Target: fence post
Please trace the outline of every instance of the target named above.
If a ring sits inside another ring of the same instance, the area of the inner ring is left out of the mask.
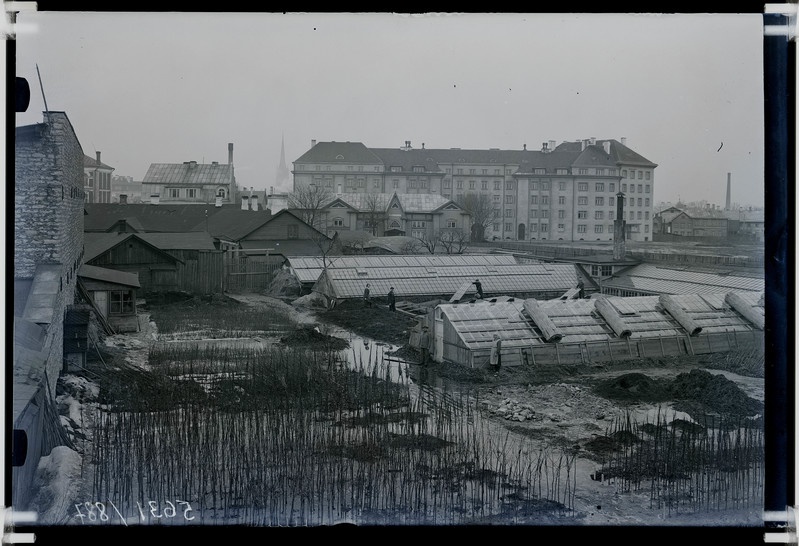
[[[609,353],[611,361],[613,360],[612,346],[611,345],[610,338],[606,338],[607,343],[608,345]]]
[[[659,333],[658,335],[660,343],[661,352],[661,356],[664,357],[665,357],[665,352],[663,343],[663,339],[662,334]]]
[[[561,364],[560,359],[558,345],[556,342],[555,344],[556,358],[559,366]]]
[[[693,355],[695,354],[693,349],[692,344],[690,337],[690,335],[686,335],[687,342],[689,350],[690,350],[690,354]]]

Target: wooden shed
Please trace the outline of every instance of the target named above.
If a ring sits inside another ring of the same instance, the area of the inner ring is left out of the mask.
[[[79,270],[78,275],[80,283],[86,291],[94,308],[98,315],[100,320],[106,322],[117,332],[134,332],[139,330],[138,318],[136,310],[136,292],[140,287],[137,274],[83,264]]]

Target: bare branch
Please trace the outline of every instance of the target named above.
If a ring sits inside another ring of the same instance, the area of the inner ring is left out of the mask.
[[[479,241],[483,241],[485,237],[485,233],[493,223],[497,221],[499,217],[498,209],[495,209],[490,195],[486,193],[467,192],[460,199],[456,200],[457,204],[470,214],[472,223],[471,240]]]
[[[333,197],[332,192],[326,187],[313,184],[296,186],[293,192],[289,194],[288,199],[289,208],[294,210],[306,223],[321,231],[326,231],[326,228],[321,210],[324,206],[330,202]]]

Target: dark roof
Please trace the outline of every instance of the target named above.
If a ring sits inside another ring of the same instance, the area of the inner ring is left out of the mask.
[[[124,219],[138,231],[151,232],[174,232],[205,231],[206,213],[209,218],[222,211],[230,209],[240,210],[240,206],[235,204],[227,204],[217,207],[212,204],[162,204],[140,203],[121,204],[117,203],[87,203],[84,207],[88,214],[84,216],[84,232],[104,232],[112,228],[119,220]],[[258,211],[248,211],[253,214]]]
[[[382,160],[371,150],[366,147],[363,143],[357,142],[332,142],[319,142],[297,159],[296,158],[295,163],[313,162],[322,163],[359,163],[382,164]]]
[[[253,228],[239,238],[240,240],[251,234],[255,231],[261,228],[276,219],[283,215],[287,215],[291,216],[298,221],[304,224],[309,228],[317,233],[317,235],[324,238],[329,239],[330,237],[320,231],[311,225],[306,222],[299,216],[293,212],[287,209],[283,209],[274,215],[266,222]]]
[[[657,165],[614,139],[597,140],[595,145],[590,145],[587,147],[597,147],[599,152],[604,153],[603,142],[610,142],[610,156],[616,162],[644,167],[656,167]],[[582,141],[576,141],[574,142],[564,142],[556,147],[556,151],[582,152],[583,145]]]
[[[152,163],[142,181],[143,183],[170,184],[224,185],[230,183],[233,166],[228,164],[215,163],[209,164],[201,164],[194,162],[185,162],[181,164],[165,163]]]
[[[268,209],[255,211],[249,210],[243,210],[239,207],[234,208],[230,207],[219,211],[209,217],[207,221],[207,231],[213,237],[233,241],[237,241],[246,235],[257,229],[269,221],[272,217],[271,213]],[[206,231],[206,222],[204,218],[192,231]]]
[[[760,292],[765,289],[765,278],[761,275],[752,275],[728,274],[720,269],[713,271],[682,267],[667,267],[644,263],[625,269],[609,279],[601,281],[603,288],[609,287],[619,289],[654,294],[710,294],[722,292],[728,290]]]
[[[145,245],[150,247],[157,251],[162,253],[172,261],[182,261],[141,237],[147,234],[121,233],[84,233],[84,260],[88,262],[101,255],[120,244],[132,238],[139,240]],[[184,235],[182,234],[169,234],[172,235]]]
[[[137,237],[162,250],[215,250],[216,248],[210,235],[205,232],[188,232],[186,233],[140,233],[136,234]]]
[[[281,255],[285,257],[298,256],[321,255],[320,249],[316,242],[306,239],[293,239],[291,240],[269,241],[249,241],[243,240],[240,243],[246,254],[264,254],[263,249],[270,248],[269,255]],[[260,252],[247,252],[247,250],[257,250]]]
[[[85,154],[84,155],[84,168],[89,167],[94,167],[107,169],[114,170],[114,168],[102,162],[102,161],[98,162],[96,158],[93,158]]]
[[[138,288],[140,285],[137,273],[132,273],[83,264],[78,271],[78,276],[80,277]]]

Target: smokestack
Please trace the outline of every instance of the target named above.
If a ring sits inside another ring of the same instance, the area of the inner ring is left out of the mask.
[[[233,164],[233,143],[228,143],[228,164],[231,165]]]
[[[625,233],[626,223],[624,219],[624,193],[618,192],[616,195],[616,217],[614,221],[614,239],[613,258],[618,261],[623,260],[626,255]]]
[[[731,173],[727,172],[727,182],[726,199],[725,210],[729,211],[731,206]]]
[[[98,166],[100,165],[101,161],[101,153],[100,151],[96,151],[96,159]]]

